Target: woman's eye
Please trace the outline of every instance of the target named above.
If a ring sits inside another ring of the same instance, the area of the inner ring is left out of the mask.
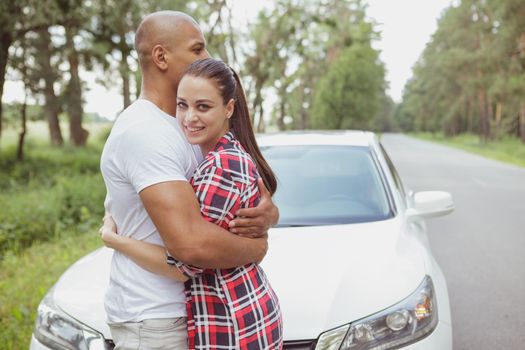
[[[209,105],[201,104],[199,106],[198,104],[198,109],[201,111],[207,111],[210,107]]]
[[[181,108],[181,109],[186,107],[186,104],[182,102],[178,102],[177,104],[177,108]]]

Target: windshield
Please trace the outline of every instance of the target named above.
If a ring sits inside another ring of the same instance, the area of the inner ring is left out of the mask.
[[[391,217],[392,213],[384,186],[368,147],[338,146],[322,146],[271,146],[261,147],[261,151],[269,163],[278,178],[278,188],[273,200],[280,210],[280,218],[278,226],[301,226],[343,224],[383,220]]]

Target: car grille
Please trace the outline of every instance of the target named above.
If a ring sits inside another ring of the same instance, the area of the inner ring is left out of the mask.
[[[305,340],[301,341],[285,341],[283,345],[283,350],[313,350],[315,346],[315,341],[313,340]],[[113,341],[109,340],[106,340],[106,350],[113,350],[115,345],[114,345]]]
[[[315,347],[315,340],[294,340],[292,341],[285,341],[283,345],[283,350],[313,350]],[[106,340],[106,349],[109,350],[113,350],[115,347],[115,343],[114,345],[112,340]]]

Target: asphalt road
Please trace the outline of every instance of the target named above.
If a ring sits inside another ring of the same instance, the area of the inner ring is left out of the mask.
[[[416,191],[431,190],[442,190],[451,192],[457,209],[448,216],[428,220],[429,237],[433,253],[447,279],[452,314],[454,350],[474,350],[525,349],[525,169],[484,158],[470,153],[397,134],[383,134],[382,143],[392,159],[406,186]]]

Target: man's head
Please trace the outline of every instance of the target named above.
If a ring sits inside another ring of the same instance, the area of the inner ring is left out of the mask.
[[[181,12],[173,11],[159,11],[146,16],[140,24],[136,32],[135,45],[144,79],[150,76],[158,79],[162,76],[168,79],[172,88],[176,89],[184,71],[195,60],[209,57],[204,37],[196,21],[191,17]]]

